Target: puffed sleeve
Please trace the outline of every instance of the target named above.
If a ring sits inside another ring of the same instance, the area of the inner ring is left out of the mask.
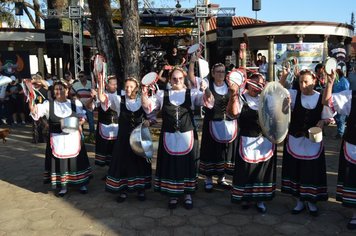
[[[337,93],[333,93],[331,97],[328,102],[328,106],[332,109],[333,112],[336,112],[342,115],[349,115],[351,111],[352,94],[352,90],[344,90],[344,91]]]
[[[211,99],[207,99],[207,98],[203,92],[202,92],[198,89],[191,89],[191,94],[192,104],[196,106],[204,106],[210,109],[213,108],[214,104],[214,100],[212,96]]]
[[[31,117],[35,120],[37,121],[40,118],[44,116],[46,116],[47,120],[49,117],[49,101],[45,100],[42,104],[36,104],[35,108],[34,113],[30,113]]]
[[[288,91],[290,95],[291,100],[291,104],[290,104],[291,106],[292,111],[294,108],[297,94],[297,90],[289,89]]]
[[[164,93],[164,91],[162,90],[158,90],[157,93],[149,97],[148,98],[148,103],[149,103],[148,107],[144,107],[145,112],[148,114],[154,111],[161,110],[163,105]]]
[[[76,111],[76,113],[80,119],[86,119],[86,111],[84,110],[83,105],[77,98],[75,101]]]
[[[108,110],[110,108],[118,113],[120,112],[120,110],[121,96],[118,95],[114,93],[115,94],[108,93],[103,94],[107,97],[106,102],[101,104],[104,111]]]

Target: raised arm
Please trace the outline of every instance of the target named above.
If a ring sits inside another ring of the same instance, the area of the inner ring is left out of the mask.
[[[332,90],[335,79],[335,74],[333,70],[331,75],[327,74],[326,76],[327,78],[326,87],[323,93],[322,102],[323,104],[328,106],[329,104],[329,99],[331,98],[332,94]]]
[[[227,106],[227,114],[231,117],[237,117],[239,114],[239,97],[238,93],[239,87],[234,83],[232,83],[229,87],[229,94],[230,92],[229,100]]]

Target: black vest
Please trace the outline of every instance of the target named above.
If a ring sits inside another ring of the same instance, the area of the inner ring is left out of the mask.
[[[347,123],[343,137],[345,141],[354,145],[356,145],[356,91],[352,91],[351,110],[349,115],[347,119]]]
[[[49,101],[49,132],[52,133],[62,133],[60,122],[61,118],[55,115],[54,110],[54,101]],[[71,106],[72,112],[70,116],[68,117],[77,117],[76,111],[76,107],[75,102],[73,99],[71,102]]]
[[[212,109],[209,109],[205,108],[205,116],[207,120],[221,121],[222,120],[226,119],[226,109],[229,99],[230,94],[228,93],[224,95],[221,95],[219,94],[215,91],[213,82],[211,80],[209,87],[215,99],[214,106]]]
[[[120,113],[119,122],[120,126],[120,130],[127,129],[131,131],[139,125],[143,120],[144,111],[143,110],[141,106],[137,111],[131,111],[127,109],[126,104],[126,100],[125,96],[121,96]],[[129,125],[128,126],[128,127],[125,126]]]
[[[164,90],[164,95],[162,113],[162,132],[168,132],[173,133],[177,131],[184,132],[194,130],[193,121],[193,113],[191,107],[192,103],[191,105],[190,89],[187,89],[185,95],[185,100],[183,104],[176,106],[171,103],[169,99],[169,94],[168,90]]]
[[[103,110],[101,106],[99,106],[98,109],[98,121],[103,124],[107,125],[112,124],[117,124],[118,122],[118,117],[117,112],[113,110],[110,108],[106,111]]]
[[[301,137],[303,136],[308,137],[308,129],[315,126],[321,118],[323,107],[321,100],[322,100],[322,96],[320,93],[319,98],[316,107],[313,109],[307,109],[302,106],[301,99],[301,92],[299,91],[298,90],[297,94],[294,108],[291,115],[291,121],[289,129],[289,134],[293,135],[295,137]]]
[[[258,117],[258,111],[256,110],[251,109],[246,102],[244,102],[239,118],[240,135],[242,136],[253,137],[257,137],[261,135],[262,134],[262,130],[259,124]],[[245,96],[243,95],[244,99],[246,100]]]

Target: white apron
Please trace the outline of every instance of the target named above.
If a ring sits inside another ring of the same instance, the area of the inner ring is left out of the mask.
[[[194,134],[192,129],[191,131],[187,131],[182,133],[180,132],[170,133],[166,132],[164,133],[163,142],[165,150],[171,155],[185,155],[189,153],[193,148],[194,142]]]
[[[353,164],[356,164],[356,145],[351,144],[345,141],[344,144],[343,149],[344,147],[344,153],[345,159],[349,162]]]
[[[50,143],[53,155],[58,158],[63,159],[71,158],[76,157],[79,153],[81,149],[81,136],[79,131],[75,131],[75,132],[67,134],[65,133],[51,133],[50,138]]]
[[[106,140],[113,140],[117,139],[118,132],[119,128],[119,125],[117,124],[103,124],[99,122],[99,133],[102,138]]]
[[[263,162],[268,160],[273,156],[275,148],[275,145],[272,143],[266,138],[262,136],[256,137],[249,137],[241,136],[240,139],[239,149],[239,153],[241,157],[245,162],[250,163],[256,163]]]
[[[210,133],[212,137],[216,142],[223,143],[230,143],[236,139],[238,131],[237,120],[232,120],[230,121],[224,120],[220,121],[210,121],[209,123],[209,127]]]
[[[323,147],[323,142],[317,143],[312,142],[312,141],[305,137],[301,137],[297,138],[291,135],[288,135],[287,148],[288,153],[297,159],[307,160],[311,160],[316,159],[319,157],[322,151]]]

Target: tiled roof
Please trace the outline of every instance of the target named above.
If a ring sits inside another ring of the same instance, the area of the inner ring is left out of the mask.
[[[254,24],[259,23],[266,23],[265,21],[257,20],[252,18],[246,17],[235,16],[233,17],[232,18],[232,26],[238,26]],[[215,30],[216,28],[216,17],[211,17],[208,22],[209,26],[208,31],[211,30]]]

